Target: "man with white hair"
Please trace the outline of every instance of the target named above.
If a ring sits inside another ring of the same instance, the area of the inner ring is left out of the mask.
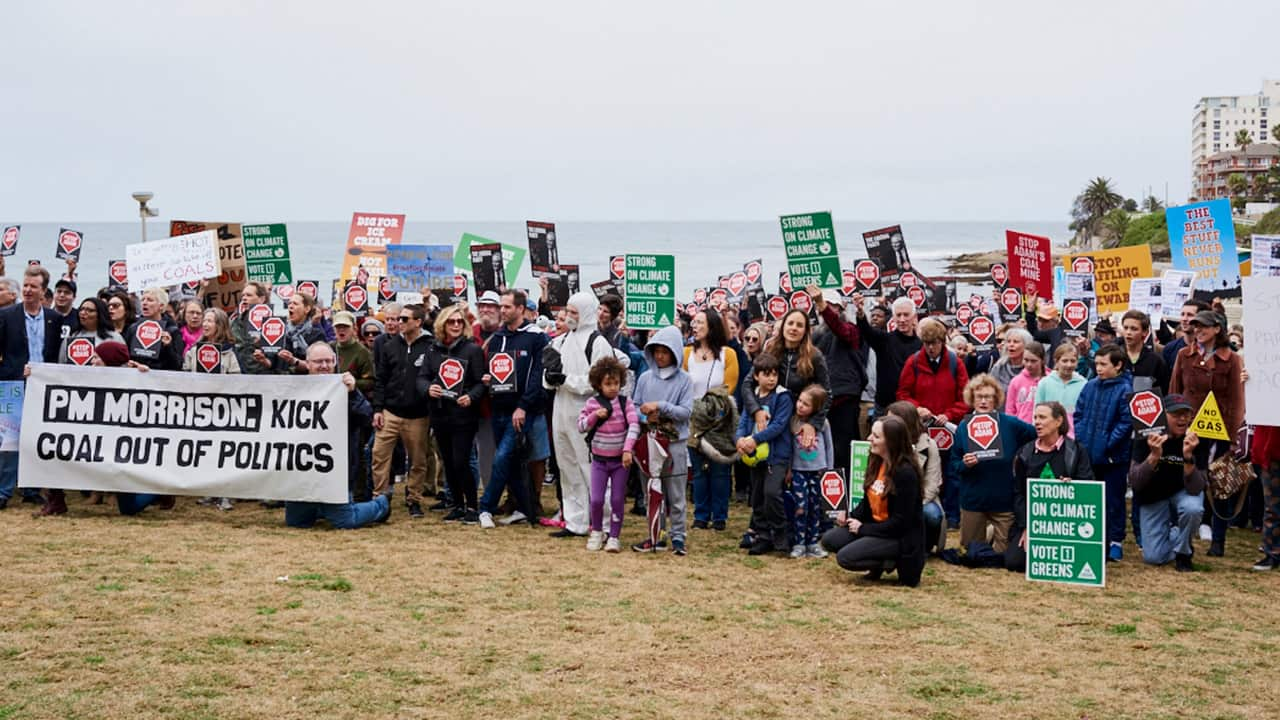
[[[588,531],[590,488],[589,472],[591,457],[583,435],[577,428],[578,415],[594,392],[588,378],[591,367],[602,358],[614,356],[613,348],[597,328],[598,303],[592,293],[579,292],[569,298],[565,311],[565,321],[569,331],[555,339],[551,345],[558,353],[561,365],[559,376],[551,378],[562,382],[544,382],[545,387],[555,391],[552,424],[553,435],[552,440],[560,474],[564,528],[551,534],[556,537],[585,536]]]
[[[888,330],[881,330],[871,325],[867,320],[862,295],[855,293],[850,298],[857,312],[857,326],[861,340],[875,351],[875,375],[876,381],[875,404],[875,416],[882,416],[886,407],[895,401],[899,378],[908,358],[921,349],[922,343],[916,335],[917,316],[914,302],[906,297],[899,297],[891,305],[892,316]]]
[[[390,493],[389,489],[366,502],[329,503],[290,501],[285,502],[285,522],[289,527],[310,528],[319,520],[324,520],[337,529],[353,529],[386,519],[390,512]],[[356,387],[356,378],[349,372],[342,372],[342,381],[348,391],[349,403],[348,409],[349,415],[347,452],[349,473],[358,472],[360,427],[369,425],[373,410],[368,400]],[[338,372],[337,356],[331,346],[322,341],[313,343],[307,348],[305,360],[309,374],[328,374]],[[346,486],[352,485],[348,477]]]

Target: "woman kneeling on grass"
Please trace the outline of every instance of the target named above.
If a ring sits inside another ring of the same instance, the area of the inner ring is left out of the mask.
[[[913,587],[918,585],[925,559],[924,524],[921,500],[921,468],[906,423],[894,416],[887,416],[873,424],[870,435],[871,455],[863,484],[864,497],[848,518],[824,535],[822,541],[823,547],[836,554],[838,565],[850,571],[866,570],[868,579],[878,579],[884,570],[896,567],[900,584]]]
[[[1033,417],[1036,439],[1023,445],[1015,454],[1013,465],[1014,521],[1004,555],[1006,569],[1013,572],[1024,572],[1026,559],[1026,478],[1073,480],[1093,480],[1094,476],[1087,449],[1068,436],[1069,426],[1067,411],[1060,402],[1050,401],[1035,405]]]

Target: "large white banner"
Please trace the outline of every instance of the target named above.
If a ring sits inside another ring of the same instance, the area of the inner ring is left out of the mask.
[[[1245,384],[1246,422],[1255,425],[1280,426],[1280,325],[1276,319],[1280,312],[1280,277],[1261,276],[1255,275],[1242,278],[1242,289],[1244,338],[1243,359],[1250,378]]]
[[[146,243],[137,243],[126,246],[127,279],[130,291],[139,292],[152,287],[170,287],[194,280],[219,277],[220,271],[218,240],[213,229]]]
[[[344,503],[348,501],[347,459],[348,395],[339,375],[295,376],[221,375],[34,363],[27,384],[22,419],[19,474],[21,487],[31,487]]]

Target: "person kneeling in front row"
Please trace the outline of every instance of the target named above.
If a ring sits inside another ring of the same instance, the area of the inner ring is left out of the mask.
[[[822,545],[830,552],[835,553],[838,564],[847,571],[866,570],[868,579],[878,579],[885,569],[896,566],[900,584],[912,587],[918,585],[925,561],[924,521],[921,500],[921,470],[916,452],[905,423],[895,416],[887,416],[873,424],[870,435],[871,455],[863,483],[864,497],[846,520],[822,536]]]
[[[1128,477],[1143,532],[1143,559],[1146,564],[1161,565],[1173,560],[1178,572],[1193,572],[1191,539],[1201,520],[1204,504],[1203,492],[1207,483],[1208,454],[1209,444],[1201,444],[1199,437],[1188,429],[1192,419],[1192,406],[1182,394],[1170,394],[1164,398],[1167,432],[1136,439]]]
[[[376,522],[385,521],[390,511],[391,488],[385,493],[379,494],[367,502],[327,503],[291,501],[285,502],[285,522],[289,527],[308,528],[314,526],[317,520],[324,520],[337,529],[354,529]],[[371,424],[372,408],[368,400],[356,387],[356,382],[351,373],[342,373],[342,380],[349,393],[348,454],[348,468],[358,468],[359,430]],[[306,353],[306,366],[311,374],[336,373],[337,359],[332,348],[325,342],[316,342],[309,346]],[[349,488],[350,484],[344,480],[344,486]]]

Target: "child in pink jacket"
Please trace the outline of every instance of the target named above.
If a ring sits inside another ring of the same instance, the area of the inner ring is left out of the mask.
[[[632,461],[632,450],[639,435],[640,427],[635,404],[619,394],[626,377],[626,369],[615,357],[604,357],[592,366],[588,378],[597,395],[588,399],[579,415],[578,430],[586,434],[592,460],[591,467],[588,551],[598,551],[603,546],[607,552],[620,552],[619,538],[625,507],[628,474]],[[603,507],[606,486],[609,490],[611,510],[610,528],[607,545],[602,532]]]
[[[1025,344],[1023,370],[1010,381],[1007,391],[1005,413],[1028,423],[1032,422],[1034,412],[1037,387],[1045,373],[1045,347],[1039,342],[1032,341]]]

